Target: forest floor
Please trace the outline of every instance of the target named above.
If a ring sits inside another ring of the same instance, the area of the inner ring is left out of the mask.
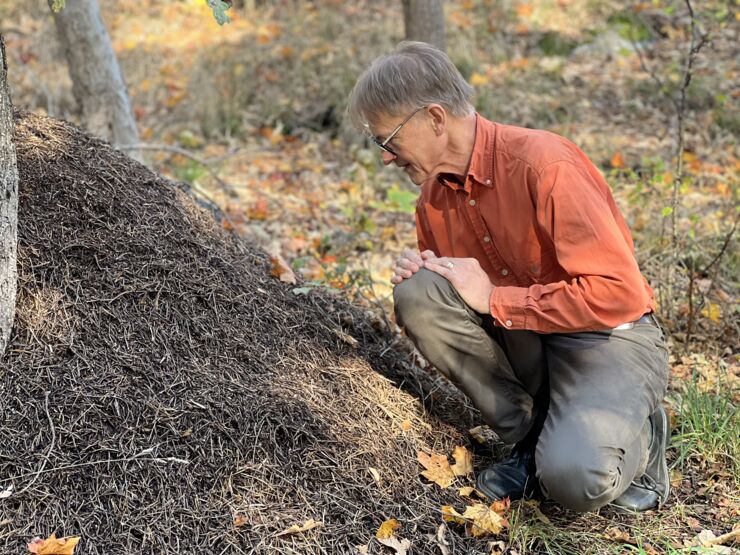
[[[579,145],[605,173],[632,229],[641,267],[658,294],[663,322],[669,328],[672,371],[668,400],[674,432],[670,452],[674,493],[662,514],[636,517],[603,530],[613,550],[639,553],[700,551],[701,536],[728,534],[740,519],[740,377],[737,289],[738,263],[736,239],[727,240],[738,221],[739,128],[738,4],[730,2],[707,2],[697,8],[701,25],[713,38],[697,55],[685,113],[685,148],[681,158],[686,175],[678,189],[678,204],[671,203],[676,165],[676,117],[671,100],[680,88],[690,26],[684,3],[544,0],[494,2],[474,0],[446,2],[450,56],[476,89],[476,107],[483,115],[504,123],[547,129],[565,135]],[[121,0],[103,5],[104,17],[126,78],[148,166],[190,185],[224,212],[223,224],[248,236],[266,250],[285,259],[301,277],[300,288],[327,287],[373,309],[392,315],[391,263],[403,248],[415,246],[413,215],[416,191],[397,170],[381,167],[378,154],[341,120],[347,93],[362,67],[403,38],[400,2],[274,2],[262,8],[231,9],[232,23],[219,27],[202,1],[142,4]],[[11,91],[15,105],[75,121],[75,106],[64,61],[51,36],[54,28],[45,2],[37,0],[20,7],[0,2],[6,36]],[[585,515],[566,530],[554,531],[545,517],[510,532],[507,547],[525,553],[528,546],[555,553],[594,524]],[[681,256],[674,275],[667,270],[673,212],[677,215],[676,240]]]

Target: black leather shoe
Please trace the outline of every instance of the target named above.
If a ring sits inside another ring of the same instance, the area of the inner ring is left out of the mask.
[[[650,427],[652,432],[648,452],[647,466],[643,475],[633,481],[624,493],[611,503],[628,511],[641,512],[662,506],[667,500],[670,488],[670,481],[666,458],[666,450],[668,439],[668,419],[664,409],[660,405],[649,418]]]
[[[508,497],[513,500],[531,497],[536,492],[536,487],[534,447],[527,448],[517,445],[513,449],[509,458],[500,463],[491,465],[480,473],[476,480],[476,488],[492,500],[498,500]]]

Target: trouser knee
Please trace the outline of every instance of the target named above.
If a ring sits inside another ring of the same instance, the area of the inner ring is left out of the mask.
[[[444,303],[450,302],[451,294],[454,290],[448,280],[430,270],[422,268],[410,278],[404,280],[394,288],[394,308],[397,320],[400,325],[407,327],[413,327],[418,324],[427,323],[434,318],[436,310]]]
[[[620,480],[618,465],[620,455],[616,449],[601,448],[602,453],[588,447],[579,448],[573,445],[562,444],[555,449],[538,447],[536,455],[537,475],[542,489],[546,496],[568,509],[580,512],[594,511],[602,507],[617,497]]]

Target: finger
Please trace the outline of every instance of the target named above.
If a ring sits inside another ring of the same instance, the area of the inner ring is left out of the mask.
[[[444,277],[449,279],[450,276],[452,276],[452,270],[446,265],[442,262],[442,259],[436,259],[433,261],[429,260],[425,261],[424,266],[428,269],[435,272]]]
[[[429,250],[425,250],[420,255],[422,259],[427,260],[433,259],[437,258],[437,256],[433,251]]]
[[[408,270],[414,273],[418,271],[423,263],[420,259],[418,262],[403,258],[400,258],[396,263],[396,267]]]
[[[409,249],[405,249],[402,253],[401,258],[406,259],[414,263],[419,264],[423,262],[422,258],[420,254],[417,250]]]
[[[440,257],[442,258],[437,258],[430,260],[425,261],[425,266],[428,264],[435,264],[439,266],[447,268],[448,270],[452,270],[457,267],[456,259],[445,257]]]
[[[394,274],[402,278],[409,278],[414,274],[412,273],[415,273],[410,270],[403,267],[397,265],[394,269]]]

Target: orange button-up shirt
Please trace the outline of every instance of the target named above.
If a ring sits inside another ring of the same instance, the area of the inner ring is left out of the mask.
[[[439,175],[423,183],[416,213],[419,250],[430,249],[439,256],[477,258],[494,286],[490,301],[490,312],[499,325],[512,329],[525,329],[544,333],[608,329],[636,319],[655,308],[654,294],[639,270],[630,233],[604,178],[583,152],[567,139],[549,132],[498,124],[477,115],[475,144],[463,184]]]

